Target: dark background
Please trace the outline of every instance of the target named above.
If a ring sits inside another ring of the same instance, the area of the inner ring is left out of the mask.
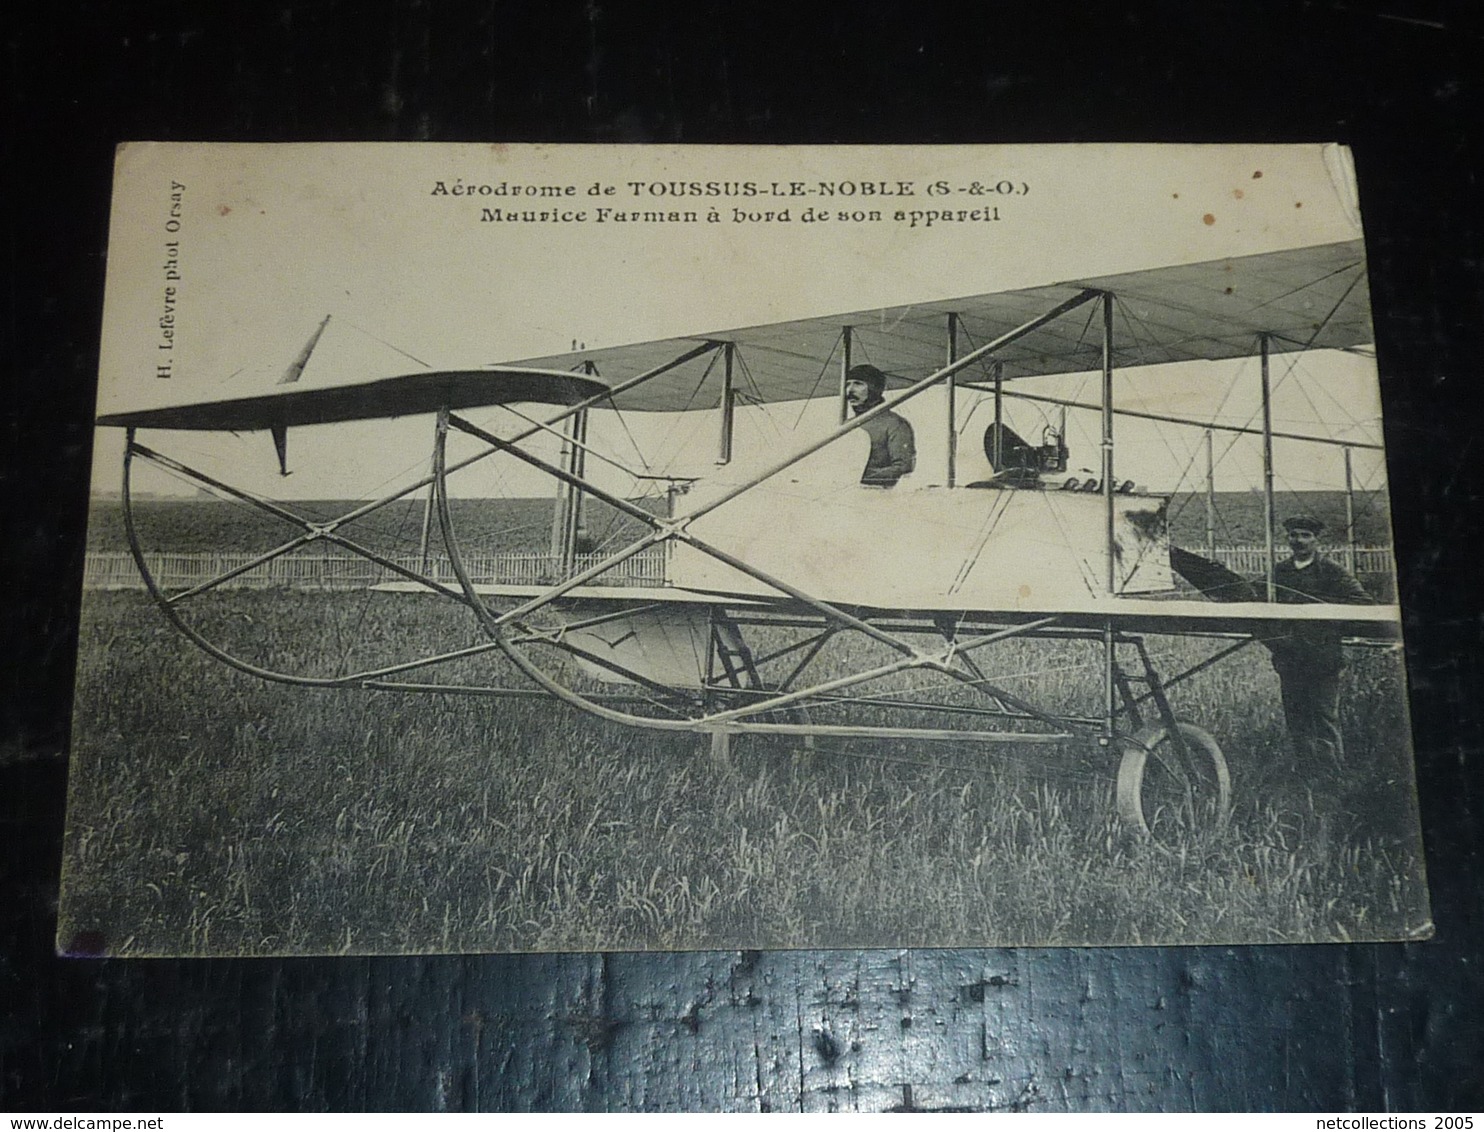
[[[5,16],[6,313],[3,746],[0,760],[0,1108],[625,1108],[1448,1109],[1484,1107],[1484,888],[1480,868],[1481,450],[1475,439],[1481,341],[1481,17],[1474,3],[1164,3],[980,6],[972,14],[866,3],[818,13],[802,3],[668,6],[307,2],[97,2]],[[112,150],[119,140],[486,140],[725,142],[1342,141],[1354,146],[1367,232],[1436,939],[1408,945],[1061,951],[826,952],[258,961],[58,961],[52,948]]]

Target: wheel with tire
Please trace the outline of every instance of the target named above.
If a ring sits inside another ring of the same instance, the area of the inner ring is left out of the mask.
[[[1117,775],[1116,799],[1119,816],[1129,826],[1167,845],[1185,836],[1222,830],[1230,819],[1232,797],[1229,767],[1214,737],[1194,724],[1177,722],[1179,740],[1164,723],[1153,723],[1122,739],[1123,752]]]

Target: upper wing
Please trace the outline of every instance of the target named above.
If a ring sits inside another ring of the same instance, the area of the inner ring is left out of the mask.
[[[525,367],[502,367],[472,370],[430,371],[391,376],[359,384],[312,388],[283,387],[285,391],[107,414],[97,418],[100,425],[172,429],[247,431],[431,413],[445,407],[453,409],[517,402],[572,404],[603,392],[608,386],[585,376],[569,372]]]
[[[734,387],[762,401],[806,399],[832,390],[836,380],[829,365],[845,327],[851,327],[858,360],[868,360],[893,377],[919,379],[944,365],[947,315],[957,315],[962,353],[1012,330],[1087,288],[1112,292],[1116,298],[1114,368],[1255,355],[1258,334],[1269,334],[1271,352],[1353,347],[1373,341],[1364,253],[1360,240],[1116,275],[1081,279],[1043,287],[938,300],[896,308],[861,311],[529,359],[515,364],[565,370],[589,361],[611,384],[659,366],[703,342],[734,342],[744,367]],[[1102,326],[1093,308],[1061,317],[998,351],[1005,378],[1098,370],[1102,364]],[[617,407],[641,411],[673,411],[716,407],[722,382],[703,379],[703,360],[663,374],[615,397]]]
[[[1009,332],[1088,288],[1115,295],[1114,368],[1253,355],[1259,334],[1268,334],[1270,352],[1358,346],[1372,340],[1363,246],[1354,241],[1067,282],[1021,290],[944,299],[901,307],[844,313],[537,358],[478,369],[412,372],[326,387],[287,386],[270,393],[111,413],[97,419],[104,425],[238,431],[400,416],[513,402],[575,403],[652,369],[661,369],[703,343],[734,343],[740,366],[733,387],[756,400],[769,402],[813,398],[836,387],[830,362],[849,326],[857,360],[869,360],[896,380],[920,379],[944,364],[948,315],[956,316],[964,352]],[[1091,307],[1065,315],[1010,343],[995,354],[1005,378],[1095,370],[1102,366],[1102,332]],[[614,396],[616,407],[643,412],[711,408],[719,404],[721,381],[706,376],[715,354],[667,370]],[[597,374],[576,373],[586,362]],[[295,366],[302,371],[309,349]]]

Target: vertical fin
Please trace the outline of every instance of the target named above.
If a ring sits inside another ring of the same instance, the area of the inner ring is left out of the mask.
[[[301,376],[312,354],[329,323],[331,316],[327,314],[316,329],[303,349],[278,382],[281,385],[296,383]],[[287,468],[287,425],[278,425],[271,429],[273,439],[281,476],[286,477],[291,474]]]
[[[286,477],[291,474],[286,467],[287,441],[287,425],[277,425],[272,427],[271,431],[279,464],[281,476]]]
[[[298,381],[309,360],[310,356],[317,345],[330,320],[331,315],[326,315],[319,325],[302,351],[280,379],[278,385],[291,384]]]

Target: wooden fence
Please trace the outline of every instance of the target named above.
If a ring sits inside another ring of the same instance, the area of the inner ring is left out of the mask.
[[[252,568],[223,582],[222,588],[276,588],[352,590],[404,579],[399,573],[353,554],[287,554]],[[144,556],[153,576],[167,591],[192,586],[247,566],[257,556],[245,553],[149,553]],[[553,583],[565,576],[559,561],[543,553],[512,552],[467,556],[464,564],[474,583]],[[143,584],[132,556],[126,552],[88,552],[85,563],[84,587],[99,589],[141,588]],[[665,582],[665,557],[662,550],[640,553],[603,574],[597,585],[659,586]],[[458,583],[447,558],[431,557],[425,567],[416,555],[387,556],[401,566],[454,586]],[[574,573],[602,561],[603,555],[575,555]]]
[[[1359,546],[1352,549],[1339,546],[1320,549],[1321,553],[1346,567],[1351,573],[1395,575],[1394,557],[1390,548],[1379,546]],[[1261,545],[1238,545],[1216,547],[1215,557],[1218,562],[1239,573],[1253,575],[1262,575],[1266,568],[1266,549]],[[1279,562],[1288,555],[1285,545],[1280,541],[1276,549]],[[1198,553],[1206,553],[1204,548],[1190,547]]]
[[[253,568],[222,583],[223,588],[287,588],[341,590],[358,589],[402,578],[396,572],[354,555],[289,554]],[[559,581],[565,575],[558,560],[537,551],[468,556],[465,565],[476,583],[544,584]],[[160,553],[145,555],[153,575],[167,590],[188,587],[247,565],[255,556],[243,553]],[[143,585],[131,555],[126,552],[89,552],[86,557],[84,586],[95,589],[139,588]],[[610,570],[599,581],[606,585],[655,586],[666,584],[665,555],[662,549],[640,553]],[[1326,553],[1357,574],[1394,575],[1394,557],[1388,547],[1366,546],[1353,549],[1329,548]],[[1262,575],[1265,555],[1263,546],[1217,546],[1215,559],[1241,574]],[[407,569],[423,572],[441,582],[458,584],[446,558],[432,558],[424,571],[417,556],[393,556],[392,560]],[[601,560],[602,555],[576,555],[575,570],[583,570]]]

